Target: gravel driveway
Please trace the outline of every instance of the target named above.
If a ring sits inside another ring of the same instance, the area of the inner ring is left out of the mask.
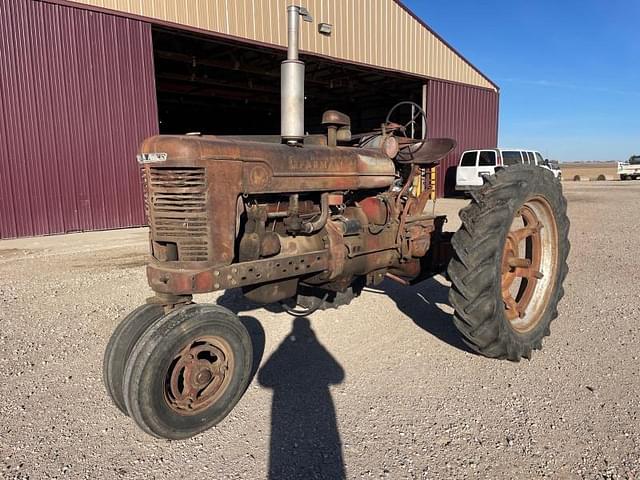
[[[3,478],[268,478],[269,469],[286,472],[286,478],[609,478],[640,478],[640,244],[638,235],[640,182],[600,182],[587,184],[564,184],[572,222],[570,272],[565,285],[566,295],[543,351],[518,364],[481,358],[465,349],[452,325],[445,281],[442,276],[407,289],[387,281],[381,289],[369,290],[347,307],[314,314],[307,323],[245,303],[237,292],[196,297],[197,302],[218,302],[239,312],[254,337],[257,353],[262,353],[261,369],[235,410],[219,426],[186,442],[157,441],[138,430],[108,399],[101,381],[102,353],[119,316],[140,305],[149,294],[145,277],[146,231],[141,229],[0,242],[0,466]],[[464,201],[443,201],[444,208],[454,214]]]

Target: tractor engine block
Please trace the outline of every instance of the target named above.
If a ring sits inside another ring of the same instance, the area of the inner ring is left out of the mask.
[[[256,260],[278,256],[293,256],[325,249],[328,253],[327,270],[301,278],[294,278],[242,288],[246,297],[258,303],[270,303],[295,296],[301,282],[337,292],[345,291],[353,282],[356,277],[365,277],[367,284],[378,284],[388,273],[408,281],[417,277],[421,270],[421,259],[429,248],[431,236],[436,227],[436,218],[429,216],[408,216],[405,221],[401,220],[402,211],[397,208],[397,195],[392,195],[387,192],[367,196],[362,192],[349,195],[335,192],[321,194],[319,202],[302,198],[297,194],[293,194],[287,199],[262,199],[265,203],[250,198],[245,201],[246,217],[243,221],[244,231],[239,241],[239,261]]]
[[[303,149],[277,143],[259,142],[237,137],[187,136],[158,136],[146,140],[141,149],[147,218],[149,222],[152,259],[147,270],[150,286],[168,303],[172,298],[242,286],[247,298],[260,303],[270,303],[295,296],[300,285],[313,286],[329,291],[343,292],[359,277],[367,284],[378,284],[386,274],[399,281],[408,283],[435,265],[427,252],[435,235],[440,239],[444,218],[423,214],[427,192],[415,197],[411,189],[418,166],[399,169],[384,151],[384,141],[379,148],[328,148],[320,140],[308,139]]]

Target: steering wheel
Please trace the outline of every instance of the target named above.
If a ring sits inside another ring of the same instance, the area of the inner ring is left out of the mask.
[[[417,103],[410,101],[401,101],[392,107],[388,113],[385,120],[385,129],[396,132],[401,135],[398,140],[400,150],[397,156],[398,159],[404,161],[411,160],[415,154],[424,146],[426,137],[426,129],[427,121],[425,112]],[[410,121],[404,122],[408,116]],[[393,121],[398,119],[403,118],[399,121]]]

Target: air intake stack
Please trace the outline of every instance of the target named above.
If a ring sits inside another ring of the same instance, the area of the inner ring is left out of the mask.
[[[301,143],[304,137],[304,83],[305,67],[304,62],[299,60],[299,39],[300,17],[307,22],[312,22],[312,18],[308,11],[305,7],[290,4],[287,8],[288,38],[288,44],[287,59],[281,63],[281,135],[283,143],[294,145]]]

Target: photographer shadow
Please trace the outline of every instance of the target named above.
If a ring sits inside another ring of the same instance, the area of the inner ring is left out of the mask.
[[[318,340],[308,318],[294,318],[292,329],[260,369],[265,346],[265,331],[255,317],[240,314],[240,319],[251,335],[253,347],[253,360],[252,379],[257,374],[259,385],[273,390],[269,464],[269,479],[303,480],[314,478],[344,479],[346,475],[343,458],[342,447],[333,400],[329,386],[342,383],[345,376],[343,368]],[[244,298],[239,289],[227,290],[216,302],[237,314],[264,307]],[[281,308],[274,304],[273,309]]]
[[[446,310],[451,309],[448,302],[449,287],[441,283],[432,277],[415,285],[403,286],[387,279],[380,286],[382,293],[386,294],[396,303],[397,307],[419,327],[444,342],[458,349],[476,355],[474,351],[465,344],[462,336],[453,323],[453,315]]]
[[[320,478],[341,479],[346,478],[341,440],[338,429],[335,409],[329,386],[342,383],[345,376],[343,368],[318,340],[307,318],[294,318],[291,331],[259,371],[258,380],[261,385],[273,390],[269,466],[269,479],[274,480],[286,479],[290,480]]]

